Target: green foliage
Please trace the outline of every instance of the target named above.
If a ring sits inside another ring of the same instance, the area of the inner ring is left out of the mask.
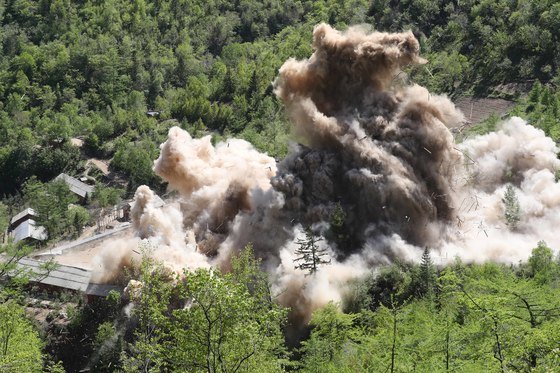
[[[465,266],[459,262],[446,268],[437,276],[438,292],[431,298],[416,296],[398,304],[395,300],[399,291],[392,291],[387,302],[376,307],[374,312],[366,311],[348,314],[339,313],[335,305],[330,304],[314,313],[311,323],[311,337],[303,343],[302,371],[344,372],[363,371],[432,371],[436,372],[453,371],[545,371],[554,370],[558,362],[557,346],[560,322],[558,288],[551,283],[543,283],[534,278],[517,277],[511,267],[491,264]],[[549,259],[548,251],[541,246],[543,256]]]
[[[242,254],[236,265],[237,271],[232,275],[223,275],[209,270],[185,271],[181,278],[173,279],[174,275],[150,259],[145,259],[142,265],[140,289],[135,297],[139,307],[134,311],[139,320],[135,342],[125,363],[125,369],[133,371],[142,370],[221,371],[254,370],[277,371],[282,370],[282,358],[284,353],[281,326],[285,317],[285,311],[266,299],[255,283],[260,276],[255,273],[255,266],[247,251]],[[263,301],[269,306],[263,308]],[[247,290],[252,287],[252,294]]]
[[[557,84],[542,85],[538,80],[534,84],[528,96],[520,101],[519,105],[514,109],[513,114],[517,115],[524,118],[532,125],[543,130],[547,136],[551,137],[556,143],[560,142],[560,92]]]
[[[11,301],[0,304],[0,370],[4,372],[41,372],[43,366],[41,350],[42,348],[42,343],[37,332],[33,328],[29,321],[25,317],[23,308]]]
[[[468,127],[466,131],[458,136],[458,142],[464,139],[468,136],[484,135],[491,132],[495,131],[497,129],[497,125],[501,122],[500,116],[493,114],[486,119],[481,122]]]
[[[557,263],[554,262],[552,249],[548,247],[544,241],[539,241],[537,247],[532,250],[532,254],[528,261],[531,275],[537,283],[544,284],[551,283],[555,280],[558,280],[560,275],[560,268]]]
[[[419,271],[419,280],[417,286],[417,293],[421,296],[432,296],[435,290],[436,280],[436,274],[434,266],[430,256],[430,250],[426,247],[423,253],[421,260]]]
[[[6,231],[9,225],[10,218],[9,217],[8,210],[6,205],[0,202],[0,236]]]
[[[328,305],[320,309],[314,313],[310,322],[310,327],[312,328],[311,335],[308,340],[302,342],[302,346],[301,351],[304,357],[302,360],[303,371],[308,371],[312,372],[321,371],[336,371],[326,368],[331,364],[336,357],[340,358],[344,350],[356,348],[352,339],[359,336],[359,331],[353,330],[354,322],[357,315],[341,313],[335,304],[329,303]]]
[[[116,169],[124,172],[127,176],[129,180],[129,190],[134,190],[141,185],[159,186],[159,179],[152,170],[153,165],[153,161],[157,156],[156,146],[152,143],[143,141],[139,143],[129,142],[118,147],[118,149],[113,159],[112,166]]]
[[[521,210],[517,196],[514,187],[510,184],[508,184],[502,200],[504,207],[504,216],[507,225],[511,230],[515,230],[517,227],[517,225],[521,218]]]
[[[100,207],[104,208],[105,207],[113,206],[118,204],[123,196],[125,191],[121,189],[117,188],[110,187],[106,187],[100,184],[96,185],[92,200],[92,204],[96,204]]]
[[[169,127],[177,122],[194,135],[235,136],[250,140],[258,149],[278,158],[286,154],[289,125],[270,87],[280,66],[288,57],[305,58],[310,56],[312,26],[325,21],[339,28],[366,22],[383,31],[411,29],[418,37],[428,64],[408,70],[410,80],[426,85],[432,91],[451,94],[488,92],[497,85],[538,79],[530,94],[514,111],[558,142],[560,138],[560,102],[558,86],[560,7],[553,2],[470,1],[452,2],[417,0],[403,2],[351,0],[231,2],[153,1],[38,1],[18,0],[0,4],[0,195],[23,193],[27,203],[36,209],[51,238],[80,230],[88,219],[82,207],[68,207],[74,200],[61,183],[44,184],[61,172],[78,173],[81,153],[68,139],[77,135],[85,139],[84,150],[89,156],[112,158],[111,167],[129,179],[129,193],[140,184],[163,188],[151,167]],[[505,267],[455,265],[437,274],[427,254],[420,266],[397,263],[356,284],[354,314],[342,314],[331,304],[313,316],[311,336],[302,349],[304,371],[472,371],[519,370],[554,371],[560,363],[558,355],[558,270],[546,245],[540,243],[518,279]],[[273,303],[268,281],[248,248],[234,260],[230,276],[202,270],[177,279],[153,263],[142,265],[142,289],[135,313],[139,323],[135,331],[122,331],[117,307],[87,306],[79,310],[56,346],[69,371],[82,369],[74,355],[93,356],[89,368],[96,371],[125,369],[132,370],[224,370],[267,371],[282,370],[285,356],[280,329],[286,313]],[[14,273],[16,260],[32,249],[9,243],[0,250],[9,259],[0,265],[0,275],[13,274],[12,282],[2,283],[3,297],[16,298],[30,274]],[[301,240],[301,266],[313,273],[322,260],[314,237]],[[333,213],[329,238],[342,248],[347,238],[339,234],[345,222],[344,210],[338,205]],[[122,191],[98,187],[93,203],[103,208],[118,203]],[[513,193],[504,197],[507,224],[514,230],[519,220],[519,205]],[[468,133],[486,133],[496,129],[497,116],[470,129]],[[7,215],[0,204],[0,228],[6,225]],[[148,108],[161,112],[158,117],[148,117]]]
[[[9,299],[15,299],[20,300],[24,294],[22,291],[31,279],[40,279],[48,275],[50,271],[54,270],[58,266],[52,259],[41,264],[37,270],[33,270],[28,267],[18,265],[18,262],[32,252],[34,248],[31,246],[27,246],[21,242],[15,243],[8,241],[8,243],[0,245],[0,303]]]
[[[37,214],[37,224],[42,226],[46,229],[49,239],[54,239],[69,231],[74,227],[78,227],[81,223],[85,224],[88,219],[86,218],[87,212],[79,209],[69,210],[69,205],[76,202],[76,198],[74,194],[70,192],[68,185],[62,180],[58,180],[44,184],[33,178],[25,184],[24,191],[24,198]]]
[[[82,233],[83,227],[89,223],[91,219],[90,215],[87,209],[81,206],[73,205],[68,208],[66,215],[66,219],[71,225],[75,232],[79,235]]]
[[[236,256],[231,259],[231,280],[240,285],[245,287],[246,291],[264,308],[276,308],[274,303],[271,291],[269,279],[267,273],[261,269],[261,259],[255,258],[252,245],[249,244]]]
[[[102,322],[104,323],[99,324],[93,345],[95,352],[93,370],[97,372],[113,372],[120,368],[120,355],[123,348],[123,339],[121,334],[116,328],[113,322],[109,321]]]
[[[358,23],[368,23],[382,31],[399,31],[410,28],[418,37],[429,64],[410,70],[410,78],[436,92],[452,94],[488,91],[498,84],[538,79],[546,83],[558,76],[558,45],[555,41],[558,13],[557,5],[535,1],[511,3],[504,0],[478,3],[471,1],[450,4],[440,1],[415,0],[393,4],[385,0],[307,1],[226,2],[222,0],[205,4],[166,0],[133,2],[117,0],[109,2],[42,2],[38,5],[25,1],[10,2],[4,7],[0,20],[3,63],[0,63],[0,151],[0,194],[15,194],[32,175],[45,183],[62,171],[73,173],[78,170],[79,150],[67,141],[72,135],[85,137],[84,150],[91,156],[109,158],[117,153],[115,168],[134,178],[131,188],[144,182],[155,188],[159,182],[149,171],[162,135],[161,121],[173,118],[184,123],[185,128],[194,127],[249,139],[259,149],[275,156],[285,156],[288,124],[270,86],[282,64],[288,57],[303,58],[311,54],[311,30],[318,22],[327,22],[339,28]],[[552,115],[539,121],[534,114],[534,123],[557,140],[560,134]],[[547,112],[558,114],[557,95],[547,95],[544,90],[537,95]],[[124,156],[139,144],[147,155]],[[148,108],[160,111],[158,119],[146,116]],[[529,117],[534,111],[532,105],[527,105]]]
[[[11,297],[9,296],[19,295],[18,291],[21,285],[27,284],[32,273],[29,271],[17,266],[17,262],[28,254],[32,252],[33,248],[19,243],[8,242],[7,244],[0,245],[0,254],[2,259],[0,261],[0,297],[4,296]]]

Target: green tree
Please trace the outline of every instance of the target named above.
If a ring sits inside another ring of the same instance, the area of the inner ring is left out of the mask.
[[[124,343],[121,332],[117,328],[114,322],[110,321],[106,321],[99,324],[95,337],[94,346],[94,354],[93,359],[94,363],[91,369],[97,372],[113,372],[121,368],[120,354],[124,347]]]
[[[303,370],[311,372],[324,371],[332,371],[336,366],[341,353],[344,348],[349,349],[359,338],[359,333],[353,327],[357,315],[342,313],[335,304],[330,303],[313,313],[309,326],[311,327],[311,333],[310,338],[302,342],[301,351],[303,355],[302,362]]]
[[[432,260],[430,254],[430,250],[426,247],[424,250],[421,260],[419,271],[418,291],[416,292],[421,296],[429,296],[433,295],[435,289],[436,281],[436,274]]]
[[[0,203],[0,237],[4,237],[3,236],[7,229],[8,228],[10,219],[9,218],[7,206],[1,202]],[[0,245],[2,241],[0,238]]]
[[[100,184],[96,185],[92,200],[92,202],[98,205],[103,208],[116,205],[120,202],[122,197],[124,194],[124,190],[117,188],[110,187],[106,187]]]
[[[33,328],[31,324],[25,317],[23,308],[12,301],[8,301],[0,304],[0,370],[4,372],[42,372],[43,364],[41,351],[43,346],[38,334]]]
[[[532,254],[529,259],[528,262],[533,278],[540,284],[545,284],[553,282],[559,274],[559,270],[558,266],[553,259],[553,251],[548,247],[544,241],[539,241],[537,247],[532,250]]]
[[[249,293],[246,274],[253,271],[242,271],[235,275],[222,275],[213,271],[200,269],[194,272],[185,271],[181,278],[175,279],[176,285],[172,284],[175,276],[156,263],[147,258],[142,266],[141,284],[139,294],[134,298],[138,304],[136,314],[139,318],[137,340],[131,350],[132,354],[125,363],[126,368],[132,370],[168,369],[173,370],[202,370],[210,372],[233,372],[241,370],[249,370],[281,371],[282,367],[283,348],[281,328],[286,312],[271,302],[268,307],[263,307],[260,292]],[[249,268],[240,264],[237,268]],[[248,261],[242,258],[239,263]]]
[[[138,143],[129,142],[119,146],[111,164],[115,169],[123,171],[129,178],[129,191],[135,190],[139,186],[144,184],[157,189],[159,185],[159,179],[153,171],[153,160],[157,158],[157,151],[154,143],[147,141],[142,141]]]
[[[25,184],[24,191],[24,198],[37,213],[37,223],[45,228],[50,239],[54,239],[67,232],[72,226],[73,222],[69,220],[68,206],[76,201],[75,195],[71,193],[67,184],[62,180],[57,180],[44,184],[35,179],[31,179]],[[82,219],[84,214],[80,214],[80,219]],[[70,217],[74,218],[75,214]]]
[[[521,218],[521,210],[517,196],[514,188],[510,183],[506,188],[502,201],[504,206],[504,216],[507,225],[511,230],[515,230]]]
[[[81,235],[83,229],[85,225],[89,223],[91,218],[89,213],[87,209],[81,206],[74,205],[69,207],[67,211],[66,218],[71,225],[77,234],[77,235]]]

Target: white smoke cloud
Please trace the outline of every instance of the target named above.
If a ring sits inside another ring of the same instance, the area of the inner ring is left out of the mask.
[[[442,246],[442,252],[446,252],[450,257],[458,256],[466,260],[481,262],[489,260],[514,263],[528,258],[539,240],[544,240],[555,249],[560,248],[560,238],[554,231],[560,222],[560,184],[555,181],[555,172],[560,169],[560,161],[557,156],[559,150],[553,140],[545,136],[544,132],[529,125],[520,118],[514,117],[503,123],[497,131],[465,141],[459,146],[471,159],[462,171],[464,177],[457,193],[463,201],[460,205],[458,214],[462,222],[461,227],[457,229],[456,237],[452,237]],[[509,183],[513,185],[521,207],[520,221],[516,230],[512,231],[506,226],[503,198],[506,188]]]

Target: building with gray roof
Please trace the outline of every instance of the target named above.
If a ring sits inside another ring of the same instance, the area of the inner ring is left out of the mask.
[[[63,180],[67,184],[70,189],[72,193],[76,194],[80,199],[82,201],[84,201],[92,195],[95,187],[91,185],[86,184],[75,178],[64,173],[59,174],[54,180]]]
[[[8,232],[9,236],[13,238],[14,242],[17,242],[25,240],[36,240],[41,241],[47,239],[47,234],[44,227],[37,225],[36,221],[33,219],[37,217],[36,212],[31,208],[27,208],[16,215],[11,219]]]
[[[11,237],[13,237],[14,242],[17,242],[30,239],[40,241],[47,239],[47,234],[45,228],[42,226],[38,226],[35,220],[29,219],[22,222],[10,232]]]
[[[23,258],[18,262],[18,266],[23,269],[32,271],[35,275],[31,277],[31,282],[37,282],[43,285],[47,285],[65,289],[84,292],[87,290],[91,277],[91,271],[85,269],[63,265],[59,265],[53,270],[45,274],[42,266],[45,262],[40,261],[28,258]]]
[[[116,285],[91,283],[92,271],[87,269],[58,264],[53,270],[46,272],[43,267],[45,262],[25,257],[19,260],[17,264],[19,269],[31,272],[32,274],[30,281],[48,289],[68,290],[83,293],[89,301],[95,297],[105,297],[113,290],[119,291],[123,288]]]

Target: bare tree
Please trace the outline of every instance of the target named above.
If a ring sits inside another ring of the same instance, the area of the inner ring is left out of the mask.
[[[297,256],[293,261],[297,263],[294,268],[306,271],[311,275],[317,272],[319,266],[323,264],[328,264],[331,262],[330,258],[326,259],[329,255],[326,249],[318,246],[318,242],[323,240],[320,236],[316,237],[310,228],[306,228],[306,235],[305,239],[297,239],[296,243],[300,246],[294,251]]]

